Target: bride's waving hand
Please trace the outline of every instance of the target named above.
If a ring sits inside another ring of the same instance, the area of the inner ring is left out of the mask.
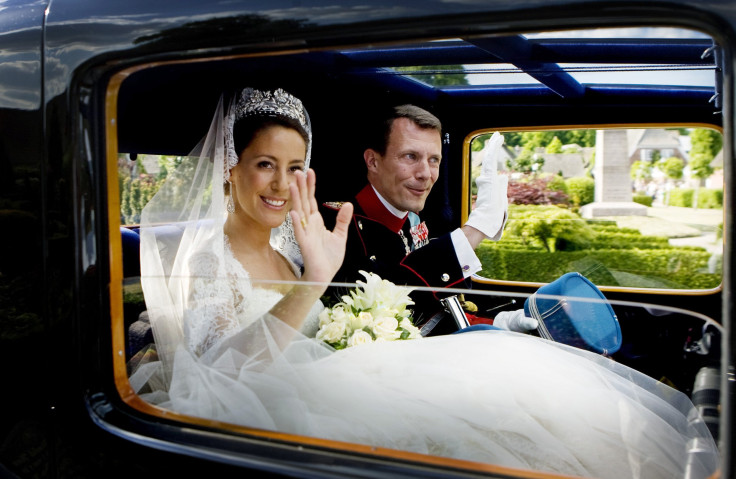
[[[315,172],[309,168],[305,174],[300,172],[296,175],[296,179],[290,186],[290,191],[292,202],[291,218],[294,226],[294,233],[303,255],[305,270],[302,279],[308,282],[322,283],[329,282],[340,267],[342,263],[344,256],[349,223],[352,215],[353,207],[350,203],[344,203],[338,214],[336,224],[333,232],[326,229],[315,198]]]
[[[326,228],[315,198],[315,172],[309,168],[306,173],[299,171],[295,173],[295,180],[289,184],[290,199],[293,207],[290,212],[295,237],[299,245],[304,263],[304,272],[300,280],[270,311],[271,314],[296,329],[300,328],[306,316],[325,291],[329,283],[341,265],[344,257],[349,224],[353,209],[352,204],[348,203],[344,204],[339,212],[334,230],[330,231]]]

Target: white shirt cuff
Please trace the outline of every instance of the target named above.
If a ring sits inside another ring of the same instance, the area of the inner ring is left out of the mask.
[[[462,269],[464,278],[467,278],[482,269],[482,265],[475,253],[467,238],[460,228],[459,228],[451,232],[451,239],[459,263]]]

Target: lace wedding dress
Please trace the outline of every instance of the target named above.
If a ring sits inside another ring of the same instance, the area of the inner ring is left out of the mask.
[[[267,312],[282,296],[265,285],[252,284],[246,269],[232,256],[221,227],[226,214],[222,180],[226,108],[220,103],[208,135],[193,154],[179,166],[143,211],[141,234],[142,285],[153,330],[159,361],[140,366],[131,376],[130,383],[143,399],[180,413],[257,428],[542,471],[613,479],[682,477],[703,478],[716,471],[719,451],[687,396],[605,357],[528,335],[502,331],[478,331],[455,335],[361,345],[338,351],[313,338],[320,305],[315,304],[300,333]],[[297,265],[299,253],[287,223],[273,234],[273,244]],[[699,449],[701,454],[688,454],[688,449]]]
[[[364,345],[337,351],[287,326],[267,311],[282,296],[276,291],[252,287],[245,270],[225,247],[227,279],[213,282],[201,278],[193,282],[201,305],[185,315],[186,343],[177,350],[168,394],[143,397],[180,413],[258,428],[543,471],[606,478],[668,478],[681,476],[686,468],[688,442],[697,437],[711,452],[700,457],[699,471],[712,472],[716,466],[716,447],[702,423],[689,421],[693,406],[686,396],[605,357],[519,333],[499,331],[480,331],[457,335]],[[305,327],[313,337],[321,304],[316,304]],[[224,327],[220,319],[228,315],[237,321]],[[226,314],[218,305],[235,305]]]

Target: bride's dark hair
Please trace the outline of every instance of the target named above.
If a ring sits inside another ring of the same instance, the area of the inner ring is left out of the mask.
[[[289,118],[271,115],[252,115],[236,121],[233,128],[233,135],[235,151],[238,157],[242,152],[252,141],[256,134],[272,126],[280,126],[292,129],[298,132],[307,146],[309,138],[307,133],[297,121]]]

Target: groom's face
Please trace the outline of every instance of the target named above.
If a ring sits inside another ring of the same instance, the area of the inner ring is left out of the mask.
[[[397,118],[393,123],[385,153],[383,155],[372,149],[365,150],[364,157],[368,171],[368,179],[385,200],[401,211],[411,211],[417,213],[423,209],[426,199],[438,177],[442,151],[440,131],[429,128],[422,128],[408,118]]]

